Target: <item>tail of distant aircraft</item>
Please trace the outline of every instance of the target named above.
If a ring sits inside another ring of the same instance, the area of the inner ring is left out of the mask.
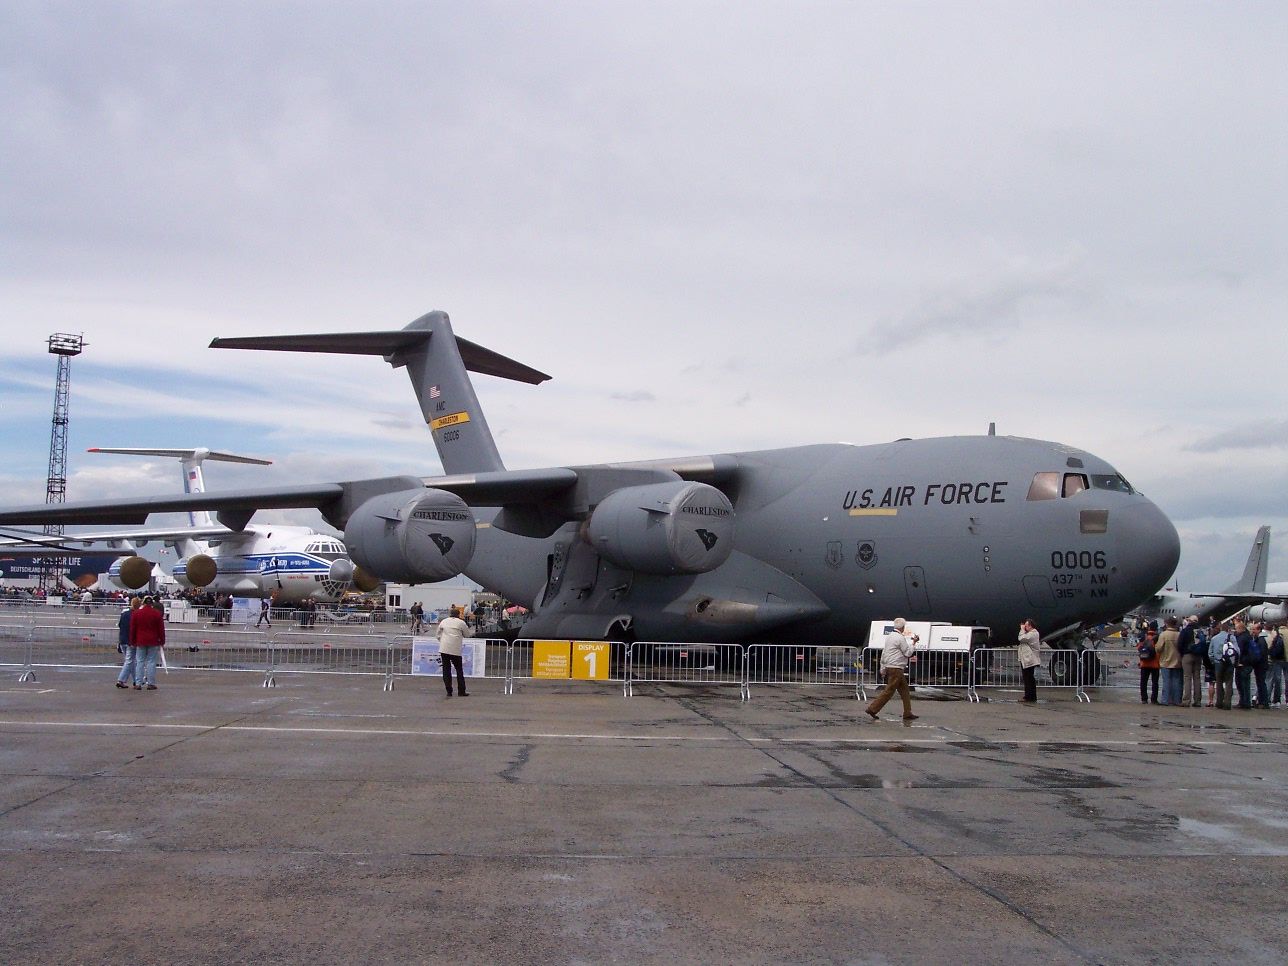
[[[1264,524],[1258,530],[1242,575],[1238,583],[1227,589],[1228,594],[1263,594],[1266,590],[1267,576],[1270,547],[1270,526]]]
[[[88,452],[122,455],[154,456],[176,458],[181,461],[184,493],[204,493],[205,488],[201,465],[206,460],[262,465],[271,465],[271,461],[216,451],[205,448],[146,448],[94,447]],[[189,524],[195,527],[211,527],[216,524],[208,509],[188,512]],[[189,552],[198,552],[195,548]]]
[[[375,355],[381,355],[393,368],[406,367],[445,473],[450,474],[501,471],[505,468],[466,370],[537,385],[550,376],[469,341],[454,336],[447,313],[435,310],[400,330],[368,332],[213,339],[210,347]]]

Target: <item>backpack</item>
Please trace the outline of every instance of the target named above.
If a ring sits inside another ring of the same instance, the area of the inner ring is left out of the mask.
[[[1277,631],[1270,645],[1270,656],[1272,660],[1281,661],[1285,660],[1285,653],[1284,642],[1281,634]]]
[[[1206,633],[1200,629],[1196,629],[1194,632],[1189,653],[1196,656],[1201,656],[1205,655],[1208,649],[1208,641]]]
[[[1137,646],[1138,655],[1142,661],[1152,660],[1158,655],[1154,645],[1146,639],[1141,641]]]
[[[1258,636],[1250,635],[1247,647],[1247,659],[1249,664],[1256,664],[1261,663],[1264,658],[1264,649],[1262,639]]]
[[[1237,663],[1239,655],[1239,650],[1237,642],[1233,636],[1228,636],[1222,647],[1221,658],[1224,663],[1233,665]]]

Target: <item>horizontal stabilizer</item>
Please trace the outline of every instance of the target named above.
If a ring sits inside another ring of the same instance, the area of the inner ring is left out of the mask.
[[[382,356],[396,365],[398,353],[421,347],[430,340],[432,333],[426,329],[401,329],[388,331],[224,338],[214,338],[210,344],[212,348],[252,349]],[[549,380],[551,376],[463,338],[455,337],[456,344],[466,368],[470,371],[534,385]]]
[[[200,448],[157,448],[91,447],[87,452],[106,454],[152,456],[185,459],[195,459],[200,458],[206,460],[259,465],[272,465],[272,461],[258,458],[243,456]]]

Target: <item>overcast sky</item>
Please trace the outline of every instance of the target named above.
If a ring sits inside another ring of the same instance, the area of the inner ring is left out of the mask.
[[[208,350],[211,337],[400,327],[432,308],[449,311],[458,334],[553,374],[539,389],[478,376],[479,394],[510,468],[820,443],[998,432],[1063,441],[1103,456],[1170,513],[1182,534],[1181,589],[1221,588],[1236,578],[1258,523],[1275,526],[1271,579],[1288,579],[1288,402],[1283,328],[1288,315],[1288,4],[1268,3],[485,3],[74,3],[2,1],[0,21],[0,503],[43,501],[55,367],[44,341],[51,332],[83,333],[90,346],[73,364],[68,499],[160,492],[178,485],[177,468],[158,461],[85,455],[86,447],[207,445],[275,459],[273,468],[208,467],[210,485],[439,471],[405,375],[376,359]]]

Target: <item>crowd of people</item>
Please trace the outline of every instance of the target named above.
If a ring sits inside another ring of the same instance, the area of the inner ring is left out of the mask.
[[[1136,647],[1140,666],[1140,702],[1164,706],[1250,710],[1286,707],[1285,693],[1288,689],[1288,653],[1284,650],[1288,635],[1288,625],[1278,626],[1240,619],[1203,625],[1195,614],[1181,621],[1169,616],[1160,630],[1156,623],[1141,626]]]

